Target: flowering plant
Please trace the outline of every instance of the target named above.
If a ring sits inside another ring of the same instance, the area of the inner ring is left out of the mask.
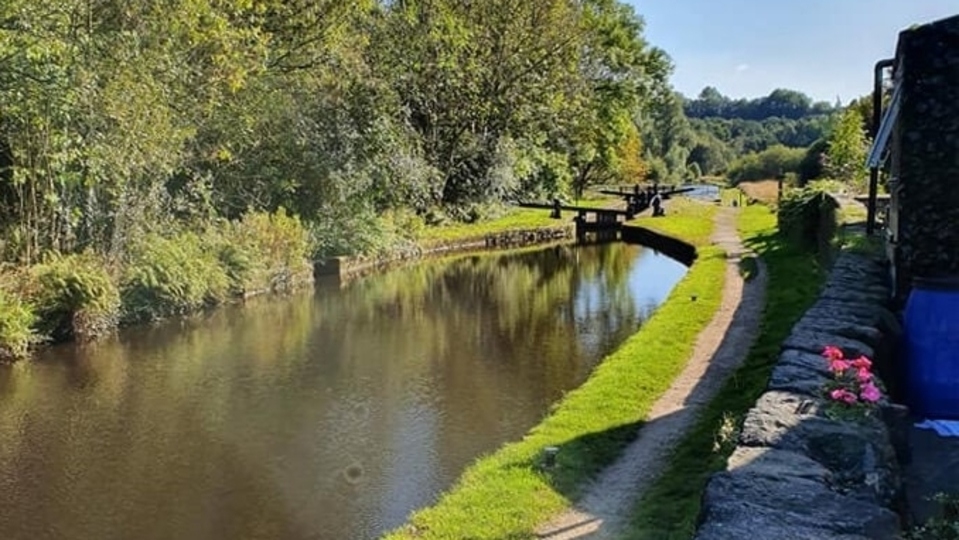
[[[834,418],[864,416],[868,415],[882,397],[882,385],[874,376],[871,370],[872,364],[869,358],[863,356],[853,359],[846,359],[841,349],[833,346],[826,346],[822,354],[826,359],[833,377],[825,386],[825,393],[829,403],[826,414]]]

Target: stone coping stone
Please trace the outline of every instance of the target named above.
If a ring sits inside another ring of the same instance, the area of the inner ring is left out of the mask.
[[[736,470],[717,474],[711,479],[704,495],[705,523],[697,535],[697,540],[743,539],[748,538],[767,539],[821,539],[847,538],[885,540],[897,539],[900,526],[898,516],[889,509],[845,496],[834,491],[821,481],[793,476],[779,478],[751,472],[748,466]],[[803,462],[797,459],[791,466],[801,466]]]
[[[846,357],[854,358],[861,355],[871,358],[875,358],[875,352],[872,347],[860,341],[827,332],[797,328],[790,335],[783,343],[782,349],[796,349],[818,354],[822,353],[826,346],[833,346],[841,348]]]

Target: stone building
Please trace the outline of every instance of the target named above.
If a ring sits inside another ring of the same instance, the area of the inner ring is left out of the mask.
[[[894,91],[893,99],[877,140],[887,131],[891,201],[887,233],[889,254],[892,265],[895,299],[901,304],[908,295],[915,277],[959,277],[959,15],[905,30],[900,34],[893,70]]]

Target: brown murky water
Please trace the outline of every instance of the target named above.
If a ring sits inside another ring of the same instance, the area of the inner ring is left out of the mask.
[[[524,434],[565,391],[579,385],[598,361],[637,328],[685,272],[685,267],[648,249],[616,243],[434,261],[362,279],[345,287],[321,285],[312,293],[224,308],[201,318],[124,331],[118,338],[85,348],[67,344],[44,351],[37,360],[0,368],[0,537],[9,540],[86,540],[333,539],[372,538],[401,524],[412,510],[431,503],[476,457]]]

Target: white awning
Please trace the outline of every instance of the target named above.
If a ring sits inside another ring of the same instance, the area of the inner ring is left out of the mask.
[[[884,161],[886,153],[885,151],[889,143],[892,131],[897,121],[900,107],[901,91],[901,85],[897,84],[895,87],[890,105],[883,115],[880,126],[867,159],[867,166],[870,168],[880,168]]]

